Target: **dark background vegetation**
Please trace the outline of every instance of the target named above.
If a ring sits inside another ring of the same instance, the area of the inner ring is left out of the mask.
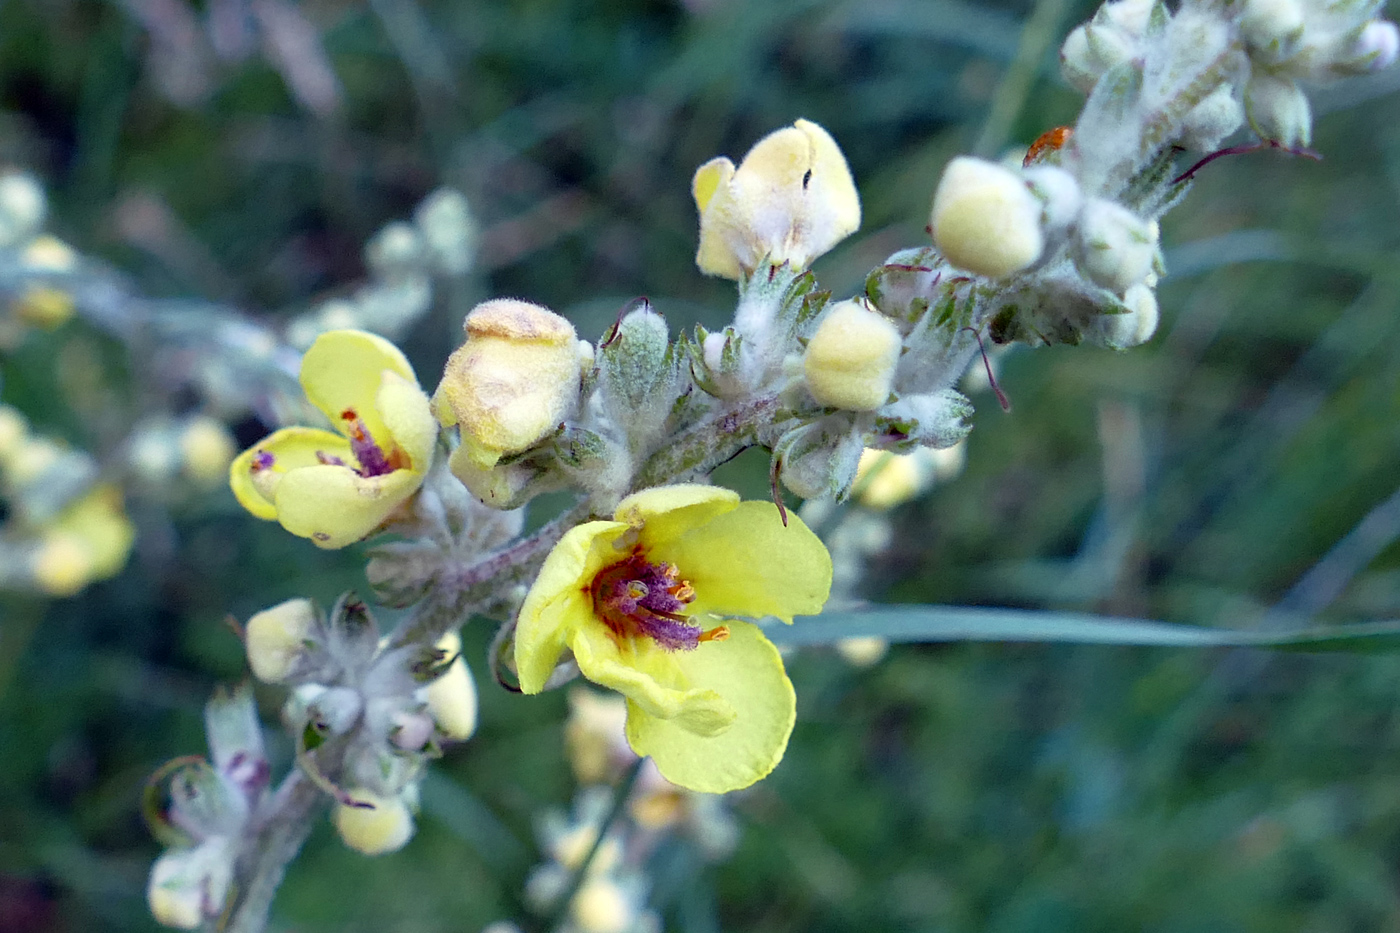
[[[467,193],[483,229],[480,267],[405,342],[430,387],[466,307],[486,295],[524,296],[570,314],[591,337],[632,297],[647,294],[675,325],[725,321],[733,289],[696,271],[692,170],[718,152],[737,158],[762,134],[802,116],[823,123],[845,148],[864,199],[863,230],[816,266],[825,286],[847,295],[889,251],[919,243],[940,165],[974,140],[1030,10],[1021,2],[746,0],[307,3],[261,10],[290,52],[254,36],[243,59],[215,55],[199,18],[230,3],[13,1],[0,4],[0,161],[33,169],[51,189],[55,233],[128,272],[149,295],[219,298],[262,316],[288,315],[362,277],[360,245],[440,183]],[[790,661],[801,717],[784,765],[737,807],[747,831],[731,862],[702,870],[680,857],[657,870],[668,931],[1363,931],[1400,929],[1400,662],[1385,656],[1280,657],[1157,649],[974,645],[900,647],[868,671],[816,649]],[[893,514],[895,544],[874,562],[869,595],[883,599],[1089,610],[1225,626],[1257,626],[1275,605],[1330,621],[1393,618],[1400,607],[1400,509],[1390,504],[1400,461],[1399,101],[1375,80],[1333,90],[1319,102],[1318,163],[1266,153],[1215,162],[1167,224],[1162,328],[1150,345],[1127,353],[1068,348],[1015,352],[1002,361],[1010,415],[982,392],[965,475]],[[223,622],[299,593],[326,601],[361,580],[358,548],[330,555],[244,514],[223,494],[173,510],[133,503],[144,536],[126,573],[69,601],[0,600],[0,928],[4,933],[152,928],[143,904],[145,873],[156,852],[136,813],[141,782],[166,758],[203,751],[199,708],[214,684],[244,676],[239,643]],[[562,695],[527,700],[496,690],[481,671],[489,625],[465,630],[482,693],[482,731],[433,770],[418,837],[404,852],[372,861],[343,849],[323,825],[292,870],[277,906],[279,929],[413,933],[475,931],[492,919],[524,916],[519,890],[534,855],[532,815],[574,791],[561,753]],[[99,455],[114,439],[66,409],[62,375],[84,365],[129,392],[119,350],[80,324],[31,339],[4,360],[4,399]],[[1004,142],[1022,144],[1074,115],[1079,98],[1058,80],[1050,54]],[[1304,576],[1369,514],[1361,545]],[[732,468],[730,480],[761,496],[761,458]],[[319,48],[339,83],[316,85]],[[1083,3],[1066,13],[1058,34],[1091,11]],[[281,698],[259,690],[269,722]]]

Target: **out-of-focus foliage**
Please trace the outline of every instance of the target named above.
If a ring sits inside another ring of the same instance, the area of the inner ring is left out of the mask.
[[[888,252],[920,242],[939,167],[972,142],[1016,46],[1025,5],[906,0],[871,2],[435,2],[320,3],[30,0],[0,5],[0,161],[33,169],[50,187],[56,233],[127,271],[147,294],[220,298],[257,314],[288,316],[362,278],[360,245],[441,183],[464,190],[484,230],[476,279],[443,299],[405,344],[427,388],[455,343],[462,312],[485,295],[519,296],[557,308],[593,337],[636,295],[645,293],[676,327],[728,319],[733,288],[696,271],[692,170],[802,116],[822,123],[843,146],[864,198],[863,231],[817,265],[823,284],[845,297]],[[737,855],[713,868],[679,845],[659,851],[651,868],[667,928],[685,931],[1379,930],[1400,928],[1400,659],[1018,645],[901,647],[867,670],[815,649],[790,660],[800,722],[782,767],[736,805],[745,830]],[[1167,225],[1162,331],[1148,346],[1124,353],[1072,348],[1013,352],[1000,361],[1010,414],[983,392],[965,474],[894,514],[894,544],[876,559],[868,594],[876,598],[1094,610],[1228,626],[1266,625],[1269,606],[1346,621],[1400,615],[1400,508],[1375,513],[1355,549],[1307,573],[1395,489],[1400,450],[1400,234],[1400,99],[1386,94],[1391,76],[1334,88],[1316,130],[1321,164],[1266,152],[1212,163]],[[160,761],[203,749],[199,710],[214,683],[244,677],[240,644],[224,623],[296,594],[326,601],[362,581],[357,549],[328,554],[245,515],[224,492],[171,510],[132,498],[140,539],[127,573],[65,602],[0,601],[0,930],[152,929],[141,892],[155,847],[138,818],[139,786]],[[294,867],[275,907],[283,927],[307,931],[472,931],[499,917],[526,917],[519,893],[535,853],[532,816],[573,793],[562,747],[563,694],[524,699],[495,689],[482,674],[488,627],[463,633],[482,688],[481,729],[427,780],[419,834],[403,852],[372,861],[340,847],[326,824]],[[121,348],[78,323],[30,338],[5,360],[0,398],[100,457],[116,455],[117,427],[83,419],[85,392],[142,402]],[[1060,83],[1049,55],[1006,143],[1024,142],[1073,116],[1079,97]],[[767,490],[764,458],[740,457],[722,477],[750,497]]]

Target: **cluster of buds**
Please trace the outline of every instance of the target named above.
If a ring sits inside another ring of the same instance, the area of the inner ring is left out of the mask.
[[[465,276],[473,267],[480,233],[465,196],[452,188],[439,188],[428,195],[418,206],[411,221],[395,221],[385,226],[366,244],[363,258],[371,280],[347,297],[331,298],[295,320],[287,328],[287,340],[296,347],[307,348],[320,334],[335,330],[364,329],[393,339],[403,334],[432,307],[434,280]]]
[[[132,483],[151,493],[167,497],[182,484],[193,490],[206,492],[226,482],[230,465],[236,453],[235,441],[225,423],[207,415],[193,414],[178,417],[154,415],[142,421],[130,432],[125,445],[126,463]]]
[[[31,431],[24,417],[12,407],[0,405],[0,493],[10,510],[0,529],[0,587],[40,592],[55,597],[71,596],[96,581],[114,577],[126,563],[136,533],[125,512],[120,490],[111,484],[97,482],[98,469],[90,456]]]
[[[155,836],[168,847],[152,866],[147,891],[148,904],[154,918],[163,925],[181,929],[199,929],[222,916],[233,885],[236,865],[241,856],[259,807],[267,797],[270,772],[252,693],[246,687],[230,692],[217,692],[206,706],[205,716],[211,759],[175,759],[151,777],[146,797],[145,814]]]
[[[464,741],[475,732],[477,703],[474,683],[460,655],[460,638],[452,631],[431,648],[411,645],[395,649],[381,636],[366,606],[348,594],[325,617],[310,599],[292,599],[250,617],[243,632],[249,666],[259,680],[293,688],[283,712],[289,730],[299,737],[299,765],[335,797],[334,823],[344,843],[371,856],[396,850],[411,838],[418,780],[427,761],[439,755],[443,741]],[[324,745],[338,750],[334,775],[324,774],[316,751]]]
[[[47,211],[47,200],[42,186],[28,173],[11,171],[0,175],[0,292],[5,310],[0,315],[0,348],[16,346],[30,330],[54,330],[69,320],[75,311],[75,300],[65,281],[80,269],[80,257],[62,240],[43,232]]]

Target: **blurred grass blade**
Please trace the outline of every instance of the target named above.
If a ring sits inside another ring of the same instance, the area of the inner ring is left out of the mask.
[[[771,626],[764,630],[775,644],[792,646],[829,644],[848,637],[881,637],[893,642],[1042,642],[1173,647],[1254,647],[1304,651],[1384,652],[1400,650],[1400,621],[1339,625],[1282,632],[1220,629],[1145,620],[1060,612],[924,605],[909,605],[840,611],[798,621],[792,626]]]

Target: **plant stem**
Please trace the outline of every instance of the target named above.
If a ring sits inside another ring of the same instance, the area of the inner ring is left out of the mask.
[[[243,875],[247,880],[239,891],[223,933],[261,933],[266,927],[272,901],[290,863],[295,858],[311,831],[313,820],[326,805],[328,797],[297,767],[289,773],[267,803],[259,822],[259,829],[246,843],[243,855],[252,859],[251,869]]]

